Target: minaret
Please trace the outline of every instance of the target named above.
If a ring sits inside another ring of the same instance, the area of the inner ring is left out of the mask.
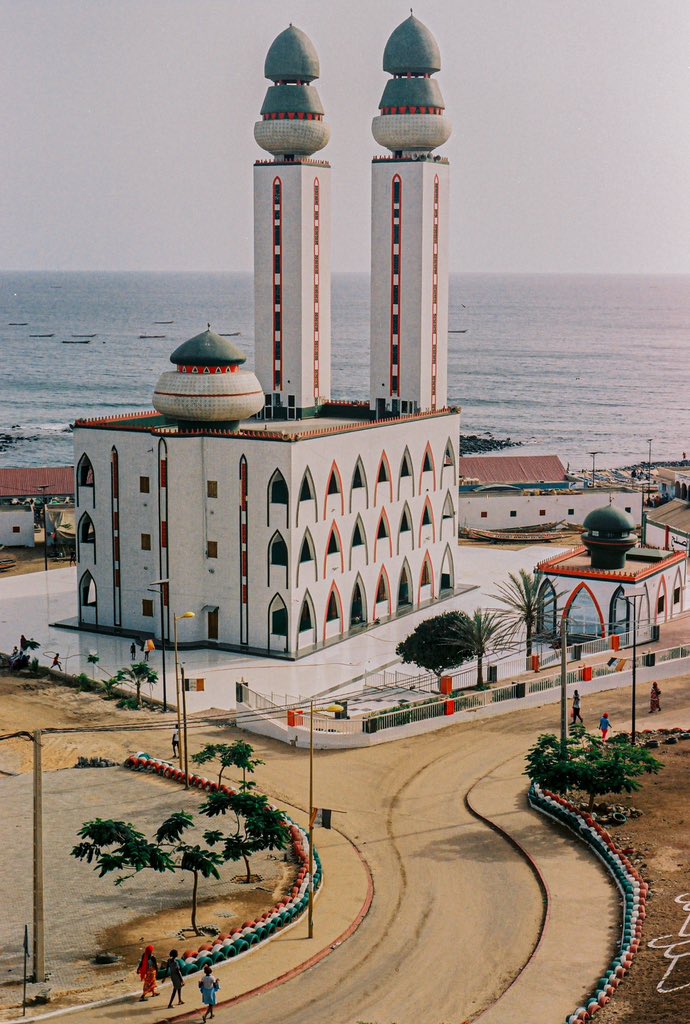
[[[313,44],[303,32],[291,25],[273,41],[266,57],[264,75],[275,84],[269,86],[254,133],[257,143],[274,158],[255,163],[254,174],[255,370],[265,394],[265,418],[290,419],[314,415],[320,400],[331,397],[331,283],[330,164],[309,158],[327,144],[330,134],[318,92],[310,83],[319,76],[319,61]]]
[[[371,407],[377,417],[444,408],[447,402],[448,263],[449,168],[447,159],[433,155],[433,150],[447,141],[453,128],[444,113],[444,101],[438,84],[431,76],[441,69],[440,50],[430,31],[411,14],[391,35],[384,50],[383,69],[393,76],[387,83],[371,128],[375,139],[393,154],[374,158],[372,168],[371,359]]]

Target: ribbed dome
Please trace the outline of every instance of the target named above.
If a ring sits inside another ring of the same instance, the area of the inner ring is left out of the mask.
[[[232,341],[211,331],[209,326],[207,330],[183,343],[171,354],[170,361],[175,365],[192,365],[202,367],[211,367],[240,365],[246,362],[246,357]]]
[[[319,77],[320,73],[319,59],[315,47],[306,34],[291,24],[290,26],[278,35],[269,48],[265,61],[264,70],[265,77],[274,81],[297,81],[310,82]]]
[[[433,35],[422,23],[412,15],[395,29],[389,38],[384,51],[383,60],[383,69],[390,74],[432,74],[441,70],[441,61],[439,48]]]
[[[622,536],[626,536],[635,530],[635,524],[631,515],[612,505],[607,505],[590,512],[585,518],[583,524],[586,530],[600,536],[618,538]]]
[[[269,87],[260,112],[262,116],[277,113],[297,113],[324,114],[323,106],[316,88],[310,85],[274,85]]]
[[[391,79],[387,82],[379,105],[379,109],[395,107],[431,107],[439,109],[445,109],[445,103],[438,82],[434,79],[415,77],[410,78],[397,78]]]

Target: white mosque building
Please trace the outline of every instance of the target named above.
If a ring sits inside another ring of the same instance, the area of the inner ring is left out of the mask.
[[[230,340],[208,329],[176,348],[153,393],[154,410],[75,423],[79,626],[91,630],[170,638],[174,613],[193,611],[184,639],[197,645],[294,658],[349,637],[370,625],[452,597],[457,586],[457,521],[459,410],[447,407],[448,228],[448,161],[434,152],[452,133],[435,75],[441,68],[438,46],[430,32],[412,15],[393,32],[384,51],[383,69],[390,74],[373,125],[374,138],[388,153],[374,157],[372,168],[370,395],[359,402],[339,402],[331,397],[331,312],[330,165],[315,155],[328,143],[330,132],[314,82],[319,76],[319,59],[309,38],[292,25],[275,39],[266,57],[265,76],[271,80],[254,136],[267,155],[254,169],[256,374],[241,368],[246,357]]]

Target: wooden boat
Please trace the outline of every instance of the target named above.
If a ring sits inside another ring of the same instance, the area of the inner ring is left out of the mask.
[[[95,334],[72,334],[71,338],[80,339],[92,339],[98,336]]]
[[[143,339],[153,340],[162,339],[166,338],[166,335],[160,335],[140,334],[138,338]]]
[[[546,542],[564,539],[564,532],[559,523],[550,523],[535,527],[527,527],[516,530],[485,530],[469,528],[460,528],[460,535],[469,539],[482,540],[497,543],[517,543]]]
[[[39,334],[29,335],[30,338],[35,339],[53,338],[55,336],[54,333],[49,333],[45,334]]]
[[[154,325],[171,325],[175,323],[175,321],[173,320],[167,320],[165,321],[154,321]]]
[[[239,331],[233,331],[235,332],[225,333],[221,333],[220,336],[223,337],[231,337],[240,336],[241,332]]]
[[[10,326],[28,326],[28,322],[11,322],[7,325]]]
[[[456,329],[454,330],[449,330],[448,333],[450,334],[454,334],[467,333],[468,329]]]
[[[80,344],[85,345],[90,343],[91,338],[74,338],[70,339],[63,339],[62,342],[64,344]]]

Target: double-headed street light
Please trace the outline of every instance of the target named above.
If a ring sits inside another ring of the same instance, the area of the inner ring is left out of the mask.
[[[182,742],[179,746],[180,769],[184,771],[184,781],[185,789],[189,788],[187,733],[186,695],[184,686],[180,687],[180,677],[178,651],[178,639],[177,622],[183,619],[192,619],[196,617],[194,612],[189,611],[173,616],[174,628],[174,643],[177,709],[178,733],[181,733]]]

